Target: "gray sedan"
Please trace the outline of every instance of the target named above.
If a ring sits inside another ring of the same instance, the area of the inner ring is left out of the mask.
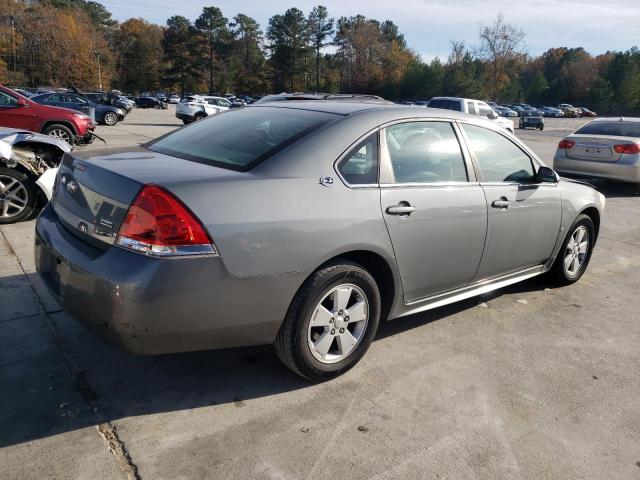
[[[295,372],[313,381],[337,376],[359,362],[371,343],[381,320],[403,317],[481,294],[545,273],[563,285],[577,281],[587,267],[598,233],[605,198],[587,185],[561,179],[518,140],[491,121],[452,111],[362,102],[302,101],[259,104],[210,117],[139,147],[67,154],[61,166],[53,199],[38,218],[35,248],[37,269],[70,315],[104,338],[134,352],[151,354],[274,343],[279,358]]]
[[[640,192],[640,118],[626,117],[616,118],[599,118],[585,125],[572,134],[560,141],[554,159],[554,168],[560,172],[570,175],[589,177],[597,177],[634,183]]]

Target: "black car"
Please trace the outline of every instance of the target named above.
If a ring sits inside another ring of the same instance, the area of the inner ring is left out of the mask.
[[[136,103],[139,108],[147,108],[166,109],[168,108],[167,104],[156,98],[144,96],[145,97],[138,97],[135,99]]]
[[[126,114],[123,110],[114,106],[95,103],[80,93],[68,92],[50,92],[31,97],[32,100],[40,104],[67,108],[80,111],[94,118],[97,123],[112,126],[123,120]]]
[[[129,104],[120,100],[117,95],[110,95],[103,93],[85,93],[83,95],[93,102],[97,104],[104,105],[113,106],[122,110],[127,114],[130,112],[131,108]]]
[[[519,121],[519,129],[534,128],[540,130],[544,130],[544,118],[541,116],[520,116]]]

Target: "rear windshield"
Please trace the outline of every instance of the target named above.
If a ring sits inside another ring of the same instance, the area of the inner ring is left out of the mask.
[[[449,110],[461,111],[461,102],[457,100],[439,99],[430,100],[427,106],[430,108],[448,109]]]
[[[610,122],[602,121],[595,121],[597,122],[592,122],[584,126],[575,132],[577,134],[600,135],[604,135],[628,137],[640,137],[640,122],[620,121],[614,121]]]
[[[185,159],[238,171],[245,171],[317,128],[338,118],[338,115],[321,112],[271,107],[248,107],[230,111],[207,118],[177,130],[146,145],[150,150]]]

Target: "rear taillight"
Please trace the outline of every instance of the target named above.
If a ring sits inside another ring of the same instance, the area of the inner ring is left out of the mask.
[[[560,141],[558,147],[560,149],[572,149],[575,144],[575,142],[571,140],[565,139],[564,139]]]
[[[636,154],[640,153],[640,144],[618,144],[613,147],[615,152],[621,154]]]
[[[196,218],[180,201],[167,191],[157,186],[147,184],[138,194],[129,208],[118,234],[116,244],[127,249],[146,254],[158,256],[199,255],[216,253],[211,240],[202,225]]]

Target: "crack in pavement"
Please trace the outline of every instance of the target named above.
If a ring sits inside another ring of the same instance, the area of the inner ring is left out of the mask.
[[[26,269],[2,230],[0,230],[0,236],[6,245],[10,254],[15,261],[21,273],[27,281],[35,304],[38,309],[39,313],[31,316],[39,315],[45,319],[48,327],[53,336],[54,342],[70,374],[74,380],[74,385],[82,397],[97,421],[96,428],[97,433],[103,438],[109,451],[115,458],[118,464],[128,480],[141,480],[137,466],[132,459],[123,441],[119,438],[116,427],[109,419],[107,414],[98,412],[108,412],[106,406],[97,404],[99,397],[93,390],[87,380],[85,374],[71,355],[51,314],[61,311],[47,312],[37,290],[29,279]]]
[[[612,238],[600,235],[599,238],[602,239],[609,240],[614,242],[621,243],[627,245],[636,247],[640,247],[640,244],[625,241]]]

